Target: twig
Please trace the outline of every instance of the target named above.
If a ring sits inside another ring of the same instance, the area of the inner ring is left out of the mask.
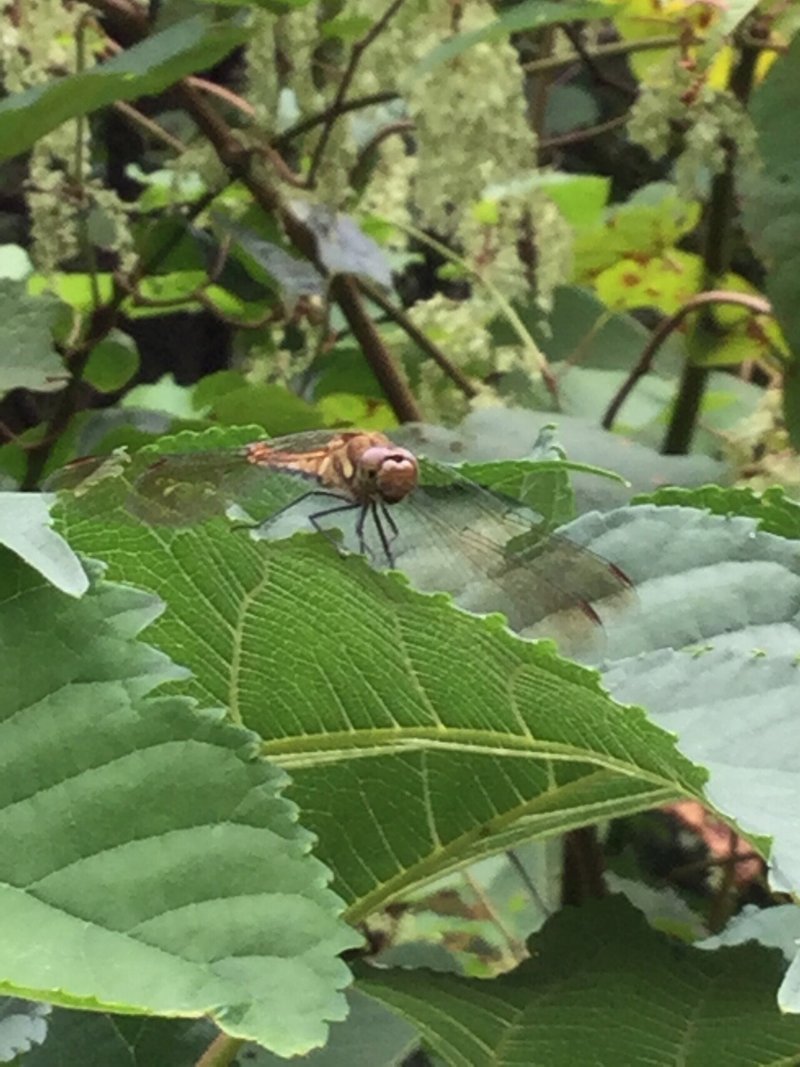
[[[263,210],[279,219],[291,244],[317,267],[324,276],[327,272],[319,259],[315,234],[283,202],[278,190],[252,162],[258,157],[241,143],[224,120],[198,91],[181,81],[176,87],[178,98],[215,149],[220,160],[232,176],[240,179]],[[330,281],[330,293],[340,308],[399,421],[420,421],[421,412],[411,391],[364,306],[354,279],[348,275],[336,275]]]
[[[115,101],[112,106],[133,123],[180,154],[186,150],[186,145],[179,139],[171,134],[156,122],[148,117],[131,105],[123,101]]]
[[[363,53],[384,29],[403,4],[404,0],[393,0],[381,17],[376,21],[363,37],[352,45],[349,60],[341,79],[332,105],[333,111],[326,120],[314,149],[308,173],[307,182],[309,188],[314,188],[325,150],[331,136],[336,120],[341,113],[341,108]]]
[[[223,100],[241,112],[251,117],[255,117],[255,108],[245,99],[226,87],[197,76],[189,76],[185,79],[188,84]]]
[[[276,312],[274,308],[270,308],[261,315],[252,320],[242,320],[230,315],[219,308],[207,292],[203,291],[198,293],[195,299],[200,304],[220,321],[236,329],[251,330],[261,329],[269,323],[276,320]]]
[[[189,292],[179,296],[162,298],[145,296],[141,293],[139,285],[141,278],[129,279],[122,275],[117,275],[115,279],[116,283],[126,288],[134,305],[139,307],[154,308],[165,308],[179,307],[193,302],[205,304],[203,299],[206,295],[207,288],[216,282],[223,270],[229,254],[231,242],[230,236],[226,234],[220,241],[215,260],[211,268],[206,274],[206,278]]]
[[[359,284],[361,291],[372,301],[380,307],[388,317],[403,329],[413,342],[429,356],[456,385],[467,398],[472,398],[478,395],[478,391],[458,367],[454,365],[444,352],[425,335],[403,309],[392,303],[375,284],[361,277]]]
[[[87,126],[86,115],[82,113],[77,119],[75,125],[75,154],[73,179],[78,190],[80,204],[77,216],[77,223],[80,250],[85,261],[88,271],[93,313],[100,306],[101,302],[98,280],[98,269],[94,246],[91,241],[89,233],[88,216],[89,199],[86,192],[85,179],[84,137]],[[88,10],[83,13],[78,21],[75,32],[76,52],[76,72],[82,75],[86,66],[86,54],[85,31],[87,24],[96,22],[94,13]]]
[[[371,156],[382,142],[391,136],[408,132],[414,130],[416,124],[411,120],[405,119],[391,123],[378,130],[366,143],[360,150],[348,176],[348,182],[351,188],[357,189],[363,173],[369,165]]]
[[[582,128],[548,138],[541,138],[537,143],[538,149],[548,149],[582,142],[611,131],[626,124],[630,116],[629,111],[625,113],[591,127]]]
[[[224,1033],[219,1033],[205,1051],[196,1063],[195,1067],[230,1067],[233,1063],[235,1057],[244,1043],[243,1039],[231,1037]]]
[[[560,28],[570,41],[583,64],[590,72],[597,85],[604,85],[633,99],[638,95],[638,88],[632,84],[627,84],[608,74],[599,67],[596,54],[592,53],[584,44],[580,36],[580,31],[568,23],[560,23]]]
[[[563,69],[581,61],[585,56],[594,59],[610,58],[614,56],[633,54],[640,52],[677,47],[685,42],[674,34],[666,34],[638,40],[619,41],[590,48],[583,47],[583,55],[577,52],[565,55],[549,56],[542,59],[532,60],[522,64],[522,69],[530,73]],[[704,38],[694,37],[690,43],[695,44],[703,44]]]
[[[669,335],[676,330],[686,316],[699,308],[714,304],[731,304],[743,307],[757,314],[773,314],[771,304],[763,298],[748,294],[724,290],[713,290],[694,296],[672,315],[662,321],[653,332],[643,350],[639,360],[609,405],[603,417],[601,425],[606,431],[611,429],[621,407],[639,380],[650,370],[654,357]]]
[[[348,112],[369,107],[399,99],[399,94],[394,91],[383,91],[344,101],[338,105],[332,104],[320,112],[300,121],[289,127],[273,139],[273,146],[280,149],[285,147],[291,141],[312,129]]]

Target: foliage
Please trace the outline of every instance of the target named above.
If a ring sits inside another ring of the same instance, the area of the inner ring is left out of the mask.
[[[798,7],[765,1],[422,4],[419,0],[227,0],[221,3],[32,0],[10,9],[0,40],[0,435],[0,693],[3,966],[0,1063],[270,1066],[298,1054],[320,1067],[401,1063],[790,1063],[800,1040],[794,899],[800,880],[796,714],[800,644],[796,262]],[[250,461],[248,442],[303,431],[303,457],[343,426],[383,432],[419,457],[419,487],[386,513],[384,531],[320,504],[309,481]]]

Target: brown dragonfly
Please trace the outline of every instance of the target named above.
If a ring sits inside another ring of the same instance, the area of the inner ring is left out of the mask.
[[[398,563],[419,589],[451,592],[464,607],[480,612],[501,611],[514,629],[527,631],[552,615],[573,615],[596,627],[602,619],[593,605],[623,602],[631,582],[614,564],[548,529],[541,516],[482,487],[449,469],[435,484],[420,484],[420,462],[412,452],[395,444],[382,433],[351,430],[307,432],[220,450],[162,455],[133,476],[125,507],[140,522],[178,527],[218,514],[247,500],[247,512],[255,511],[247,492],[271,482],[268,475],[287,476],[293,487],[270,497],[267,520],[250,524],[266,537],[282,536],[308,524],[330,538],[330,521],[343,526],[352,515],[352,530],[344,533],[345,545],[365,554],[375,565],[393,567]],[[93,458],[75,461],[56,480],[56,487],[90,485],[105,461]],[[297,493],[297,479],[313,483],[313,487]]]

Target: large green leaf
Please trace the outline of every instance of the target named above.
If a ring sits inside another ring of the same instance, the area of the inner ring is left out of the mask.
[[[342,559],[331,545],[317,536],[301,535],[287,541],[253,541],[243,532],[233,533],[217,518],[189,530],[131,524],[113,509],[113,478],[94,515],[77,500],[65,519],[70,541],[84,551],[103,555],[113,577],[159,590],[169,609],[148,631],[148,638],[194,671],[194,678],[173,686],[213,704],[221,703],[263,737],[263,751],[293,770],[293,795],[303,810],[304,822],[318,833],[320,854],[336,869],[339,890],[349,899],[353,917],[372,910],[409,886],[524,838],[552,834],[611,814],[640,810],[679,795],[701,795],[703,776],[680,758],[668,736],[648,726],[641,712],[612,705],[597,686],[596,676],[558,658],[551,645],[520,641],[495,617],[482,620],[458,611],[444,598],[417,595],[399,576],[375,573],[359,558]],[[213,433],[192,439],[199,445],[221,436]]]
[[[714,515],[694,508],[645,506],[622,508],[605,515],[589,514],[569,525],[570,537],[616,562],[634,582],[638,601],[636,609],[606,619],[604,658],[614,660],[660,649],[727,647],[751,656],[753,648],[790,656],[800,653],[800,555],[796,543],[758,529],[757,522],[748,517]]]
[[[40,138],[66,121],[93,112],[118,100],[125,101],[160,92],[186,75],[213,65],[246,40],[248,31],[244,22],[237,19],[218,21],[199,15],[179,22],[92,69],[50,81],[9,96],[0,103],[0,159],[9,158],[27,150]]]
[[[0,786],[0,946],[3,991],[68,1006],[184,1017],[212,1016],[226,1030],[287,1055],[303,1053],[325,1041],[327,1020],[342,1018],[348,971],[337,954],[359,940],[338,918],[342,903],[327,887],[326,868],[309,854],[311,836],[297,825],[296,808],[281,796],[287,776],[256,756],[255,736],[178,696],[151,697],[156,685],[185,676],[165,656],[134,639],[160,609],[152,596],[101,581],[79,602],[60,593],[7,553],[0,568],[0,687],[4,695],[0,733],[4,769]]]
[[[795,1062],[800,1041],[800,1020],[780,1015],[772,992],[780,981],[783,965],[780,953],[753,944],[709,953],[681,944],[654,932],[631,906],[615,897],[558,913],[533,940],[534,957],[513,972],[488,982],[420,971],[360,969],[359,988],[414,1023],[437,1056],[451,1067],[572,1067],[576,1064],[706,1067],[715,1063],[730,1067],[774,1067]]]
[[[519,642],[493,618],[479,620],[456,611],[444,600],[417,596],[396,577],[376,574],[357,558],[341,559],[327,542],[307,535],[288,541],[255,542],[215,520],[193,529],[136,526],[115,510],[116,479],[108,479],[108,497],[98,492],[95,516],[82,505],[70,511],[68,533],[74,544],[109,561],[112,575],[158,591],[170,608],[150,629],[150,639],[195,672],[180,688],[207,703],[222,703],[263,737],[265,751],[294,769],[296,794],[356,915],[415,883],[525,837],[552,834],[605,815],[652,805],[674,794],[696,795],[702,783],[639,714],[607,704],[590,676],[556,658],[549,646]],[[592,661],[618,661],[664,649],[652,662],[660,690],[618,691],[649,708],[679,710],[680,681],[702,677],[703,651],[712,645],[725,653],[716,715],[734,714],[741,671],[751,679],[748,700],[781,710],[772,698],[795,700],[800,677],[784,665],[800,652],[800,557],[795,542],[760,529],[755,518],[709,513],[698,508],[650,505],[585,516],[565,530],[574,541],[615,562],[635,583],[635,595],[627,605],[596,605],[605,624],[576,633],[552,614],[527,632],[552,634]],[[800,869],[800,843],[779,818],[756,819],[759,793],[719,786],[717,806],[757,834],[780,837],[783,869]],[[424,579],[430,589],[446,576],[426,566],[424,545],[401,560],[414,584]],[[763,757],[772,772],[780,770],[780,731],[776,729]],[[221,438],[216,433],[178,439],[198,447]],[[481,611],[480,589],[464,587],[470,605]],[[763,656],[754,663],[753,648],[777,658],[777,676]],[[647,678],[632,659],[621,677]],[[397,825],[397,796],[412,815]],[[521,470],[519,463],[497,467],[512,480]],[[723,734],[714,718],[708,732]],[[575,636],[592,639],[579,648]]]

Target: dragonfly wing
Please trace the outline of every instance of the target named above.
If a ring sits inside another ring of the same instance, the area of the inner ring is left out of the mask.
[[[400,531],[395,548],[397,563],[419,588],[451,592],[463,607],[480,612],[499,611],[505,614],[512,629],[537,636],[539,623],[559,617],[557,629],[574,631],[598,629],[603,611],[620,607],[630,594],[630,586],[624,575],[609,562],[564,537],[553,534],[536,514],[518,507],[462,478],[449,485],[419,489],[396,517]]]
[[[124,466],[111,457],[78,460],[50,479],[47,488],[69,491],[75,502],[86,512],[103,519],[176,527],[185,526],[224,514],[231,504],[238,504],[255,523],[262,522],[307,491],[308,482],[290,473],[275,471],[247,462],[246,447],[202,452],[172,453],[154,457],[152,453],[140,452],[131,457],[124,456]]]
[[[129,511],[139,520],[157,525],[180,526],[222,514],[231,501],[246,492],[249,483],[257,478],[258,473],[247,463],[242,449],[213,452],[184,453],[160,456],[148,464],[133,480],[127,504]]]

